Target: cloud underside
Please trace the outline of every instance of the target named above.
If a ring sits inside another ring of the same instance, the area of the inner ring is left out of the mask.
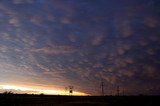
[[[49,47],[45,47],[38,49],[33,49],[30,51],[35,52],[39,53],[38,52],[49,54],[54,54],[52,55],[56,54],[54,55],[58,54],[56,55],[61,54],[66,54],[75,53],[77,50],[75,48],[67,46],[61,46],[51,47],[47,46]]]

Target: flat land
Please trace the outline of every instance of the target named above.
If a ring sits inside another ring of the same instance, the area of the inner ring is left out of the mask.
[[[61,96],[43,95],[30,95],[10,94],[12,95],[6,94],[8,95],[1,94],[0,97],[0,106],[160,106],[160,96]]]

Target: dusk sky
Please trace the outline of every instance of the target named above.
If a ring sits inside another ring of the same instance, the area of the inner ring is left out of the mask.
[[[101,79],[104,83],[104,89],[105,95],[116,94],[116,87],[120,86],[120,94],[124,93],[129,95],[146,94],[160,95],[160,0],[0,0],[0,92],[4,92],[6,89],[19,93],[28,93],[39,92],[43,90],[56,91],[60,94],[65,91],[65,87],[74,86],[74,91],[76,92],[94,95],[101,95]]]

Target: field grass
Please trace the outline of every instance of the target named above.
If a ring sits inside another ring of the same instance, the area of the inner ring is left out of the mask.
[[[0,106],[120,106],[118,105],[123,106],[160,106],[160,101],[159,96],[101,96],[103,97],[99,96],[61,96],[43,95],[25,95],[15,94],[7,95],[1,94],[0,97]]]

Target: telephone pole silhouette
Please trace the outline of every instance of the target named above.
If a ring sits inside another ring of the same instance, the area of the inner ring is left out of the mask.
[[[65,95],[67,95],[67,92],[68,88],[66,86],[65,88]]]
[[[117,96],[119,96],[119,90],[120,92],[119,87],[119,86],[117,86]]]
[[[101,86],[102,96],[104,96],[104,86],[103,79],[101,79]]]

